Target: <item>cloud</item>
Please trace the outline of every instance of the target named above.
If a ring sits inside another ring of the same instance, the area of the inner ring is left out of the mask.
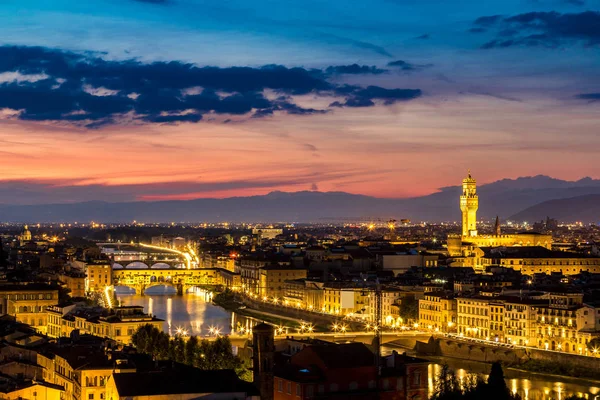
[[[410,63],[403,60],[398,60],[390,62],[386,65],[389,67],[393,67],[398,68],[404,71],[415,71],[424,69],[433,66],[430,64],[422,65]]]
[[[586,93],[584,94],[580,94],[575,97],[579,98],[577,99],[588,100],[592,102],[600,101],[600,93]]]
[[[431,38],[430,34],[423,34],[418,36],[414,39],[426,40]]]
[[[375,66],[360,65],[356,64],[351,65],[331,66],[326,68],[325,72],[328,74],[372,74],[376,75],[381,74],[388,72],[388,70],[380,69]]]
[[[203,67],[177,61],[145,63],[135,60],[110,61],[102,59],[98,54],[86,53],[82,54],[41,47],[2,46],[0,50],[0,90],[0,107],[18,111],[16,118],[24,120],[62,122],[93,128],[122,123],[195,123],[204,119],[203,115],[208,113],[265,117],[276,112],[297,115],[323,114],[331,110],[301,107],[294,102],[294,96],[310,94],[318,96],[343,98],[340,104],[374,105],[373,99],[384,99],[386,104],[415,97],[372,97],[374,87],[383,93],[410,89],[387,89],[374,86],[340,85],[326,80],[331,73],[377,74],[386,72],[375,67],[353,65],[328,67],[325,71],[272,65],[260,67]],[[265,91],[281,94],[276,99],[266,98]]]
[[[475,20],[473,29],[482,31],[489,30],[495,31],[495,38],[480,46],[485,49],[496,48],[503,48],[519,46],[534,46],[554,48],[573,43],[581,43],[586,46],[600,46],[600,12],[590,11],[578,13],[561,13],[554,11],[550,12],[530,12],[507,17],[498,15],[481,17]]]
[[[422,95],[422,91],[419,89],[387,89],[375,86],[368,86],[367,88],[354,90],[349,98],[344,102],[336,101],[329,106],[334,107],[370,107],[375,105],[374,100],[381,100],[386,105],[390,105],[400,101],[406,101],[416,99]]]

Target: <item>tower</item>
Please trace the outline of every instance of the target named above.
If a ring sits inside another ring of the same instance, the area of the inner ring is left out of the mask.
[[[476,219],[476,215],[478,208],[478,197],[476,193],[476,180],[472,178],[470,171],[469,172],[467,178],[463,179],[462,186],[462,194],[460,197],[460,206],[462,214],[462,237],[472,237],[477,236]]]
[[[495,228],[494,232],[496,236],[500,236],[501,234],[501,228],[499,218],[497,215],[495,222]]]
[[[273,400],[274,396],[274,375],[273,371],[275,346],[274,345],[274,328],[266,323],[261,323],[253,327],[252,331],[253,337],[253,382],[256,388],[259,389],[261,400]]]

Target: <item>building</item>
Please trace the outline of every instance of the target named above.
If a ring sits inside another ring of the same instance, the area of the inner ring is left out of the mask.
[[[545,305],[541,305],[536,308],[536,323],[537,343],[534,342],[538,348],[549,350],[583,354],[587,352],[587,342],[585,340],[580,340],[577,322],[577,310],[583,307],[583,294],[579,293],[550,293],[549,298]]]
[[[286,280],[284,287],[285,292],[284,297],[284,301],[287,301],[289,304],[296,305],[300,304],[300,308],[311,310],[322,310],[324,306],[324,283],[319,281],[312,281],[305,279],[298,279],[294,280]]]
[[[139,327],[148,324],[155,326],[158,330],[162,330],[164,321],[143,312],[143,307],[137,306],[118,307],[109,310],[101,308],[78,307],[74,305],[56,305],[47,308],[48,320],[48,336],[56,338],[61,337],[70,337],[75,330],[80,334],[88,334],[110,339],[121,344],[130,344],[132,336]]]
[[[99,261],[93,261],[85,263],[85,270],[86,274],[85,289],[86,293],[98,292],[102,292],[107,286],[111,286],[113,283],[113,278],[112,269],[110,262],[101,260]]]
[[[283,234],[283,229],[279,228],[275,228],[269,227],[271,228],[253,228],[252,233],[252,234],[257,236],[262,239],[270,239],[268,240],[274,239],[278,236]]]
[[[502,246],[506,247],[519,246],[540,246],[550,249],[552,244],[552,236],[548,234],[541,234],[533,232],[526,232],[518,234],[501,234],[500,225],[497,218],[494,234],[488,235],[479,235],[477,228],[477,211],[479,206],[479,202],[476,187],[476,181],[469,172],[468,176],[462,181],[462,193],[460,197],[460,206],[462,217],[462,226],[460,235],[449,235],[447,241],[447,246],[450,256],[459,258],[453,266],[470,266],[481,272],[481,267],[475,263],[472,253],[476,248],[483,247],[498,247]]]
[[[307,270],[303,268],[297,268],[290,265],[278,265],[267,265],[259,270],[260,277],[259,280],[259,296],[266,296],[270,298],[282,300],[285,295],[285,285],[286,281],[290,280],[305,279],[307,276]]]
[[[490,336],[491,309],[491,303],[495,300],[491,297],[485,296],[472,296],[468,297],[457,297],[457,320],[458,322],[457,331],[459,335],[489,340]]]
[[[419,300],[419,318],[418,322],[420,327],[432,330],[444,332],[455,332],[457,324],[457,301],[453,295],[442,291],[425,293],[424,298]]]
[[[37,362],[44,370],[42,379],[46,382],[63,387],[64,392],[60,400],[103,400],[108,399],[106,392],[106,384],[110,376],[114,373],[136,372],[135,368],[124,360],[112,360],[102,351],[95,350],[91,348],[82,346],[52,347],[47,351],[38,353]]]
[[[47,319],[46,308],[57,303],[59,295],[58,288],[45,284],[32,283],[30,284],[4,284],[0,285],[0,315],[9,315],[15,317],[18,322],[28,324],[37,330],[42,333],[46,333]]]
[[[65,289],[69,290],[69,296],[76,298],[80,298],[85,297],[86,278],[86,274],[75,270],[66,271],[59,274],[58,279]]]
[[[348,343],[346,344],[321,344],[309,345],[291,356],[289,363],[276,367],[274,400],[290,400],[320,398],[327,399],[345,399],[349,398],[368,399],[401,399],[425,400],[427,392],[427,369],[428,361],[405,356],[395,353],[383,359],[381,376],[378,380],[373,353],[363,343]]]
[[[395,276],[404,273],[414,267],[436,267],[438,264],[439,255],[435,254],[431,254],[424,252],[418,252],[414,252],[385,254],[377,254],[377,263],[383,271],[392,271]]]
[[[591,256],[565,251],[553,251],[541,246],[530,246],[526,247],[500,247],[496,248],[484,247],[478,248],[474,250],[474,255],[477,265],[484,269],[491,266],[500,266],[510,268],[519,271],[524,275],[533,275],[537,273],[543,273],[547,274],[558,273],[566,275],[575,275],[583,272],[600,273],[600,257]]]
[[[233,370],[217,370],[211,371],[189,369],[128,373],[113,373],[108,379],[106,386],[106,395],[103,399],[112,400],[193,400],[201,398],[207,400],[231,400],[258,399],[255,392],[248,383],[241,381]],[[98,400],[96,398],[87,400]]]

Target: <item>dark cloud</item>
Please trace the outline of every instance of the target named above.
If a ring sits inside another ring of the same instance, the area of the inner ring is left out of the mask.
[[[353,65],[328,67],[325,71],[269,65],[258,68],[244,67],[202,67],[177,61],[144,63],[135,60],[109,61],[102,59],[98,54],[86,53],[81,54],[39,47],[0,46],[0,72],[16,72],[27,78],[17,81],[0,83],[0,107],[19,111],[18,119],[38,121],[62,121],[92,128],[118,123],[123,119],[152,123],[200,122],[206,113],[261,116],[272,115],[275,111],[297,115],[323,114],[330,110],[301,107],[294,102],[293,96],[311,93],[317,95],[343,97],[343,103],[373,105],[371,91],[376,88],[383,92],[390,90],[404,90],[333,84],[326,79],[333,73],[376,74],[386,72],[375,67]],[[267,98],[264,92],[268,89],[280,94],[275,100]],[[392,97],[384,99],[387,104],[399,100]]]
[[[375,104],[374,100],[381,100],[386,105],[390,105],[402,101],[414,100],[422,95],[421,89],[387,89],[375,86],[369,86],[366,88],[360,88],[352,92],[351,96],[347,98],[345,102],[341,102],[337,101],[331,104],[330,107],[367,107],[374,106]]]
[[[332,66],[326,68],[325,72],[328,74],[375,74],[373,75],[382,74],[388,72],[388,70],[380,69],[375,66],[360,65],[356,64],[352,64],[352,65]]]
[[[393,67],[398,68],[404,71],[414,71],[421,70],[427,68],[431,66],[431,64],[429,64],[423,65],[410,63],[406,61],[402,60],[395,60],[397,61],[392,61],[387,64],[388,67]]]
[[[587,100],[594,102],[596,101],[600,101],[600,93],[586,93],[584,94],[580,94],[576,96],[578,99]]]
[[[574,42],[579,42],[587,46],[598,46],[600,42],[600,12],[590,11],[578,13],[561,13],[554,11],[550,12],[531,12],[507,17],[497,15],[478,18],[474,23],[474,29],[495,30],[496,38],[482,45],[482,48],[503,48],[517,46],[535,46],[555,48]]]
[[[431,38],[430,34],[423,34],[421,35],[416,37],[415,39],[417,39],[424,40],[429,39]]]

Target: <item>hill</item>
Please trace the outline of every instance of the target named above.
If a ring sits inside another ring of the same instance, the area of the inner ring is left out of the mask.
[[[596,223],[600,222],[600,195],[593,194],[562,199],[558,199],[546,201],[528,208],[512,216],[510,219],[517,221],[538,221],[544,219],[548,216],[555,218],[562,222],[575,222],[580,221],[586,223]]]
[[[337,221],[363,217],[386,218],[408,218],[414,221],[456,221],[460,219],[459,200],[461,186],[442,187],[438,192],[426,196],[403,199],[385,199],[341,192],[273,192],[266,195],[217,199],[200,199],[180,201],[128,202],[105,202],[97,201],[66,204],[0,205],[0,222],[63,222],[82,221],[129,222],[134,220],[147,222],[196,221],[217,222],[221,221],[240,222],[311,222]],[[540,175],[513,179],[506,179],[479,186],[478,191],[480,202],[478,218],[492,220],[497,215],[504,219],[512,216],[521,218],[521,211],[551,200],[564,199],[589,195],[600,195],[600,180],[586,178],[576,181],[566,181]],[[564,211],[557,207],[549,208],[540,215],[560,218]],[[581,215],[595,206],[589,201],[579,204]],[[532,216],[526,220],[541,219]]]

